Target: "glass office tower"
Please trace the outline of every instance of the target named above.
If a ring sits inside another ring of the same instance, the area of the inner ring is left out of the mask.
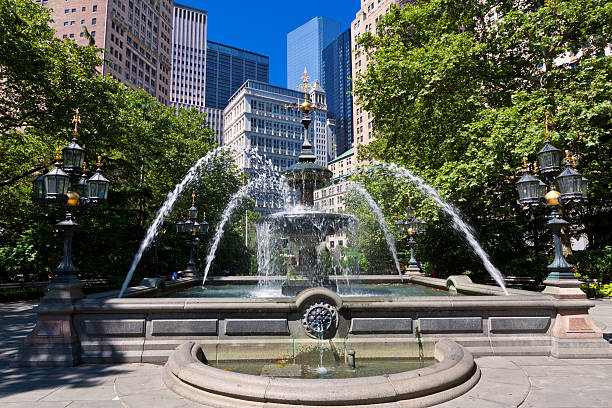
[[[353,146],[353,105],[351,73],[351,29],[349,28],[335,39],[323,50],[322,57],[322,87],[326,91],[328,107],[328,112],[332,113],[335,119],[336,127],[336,136],[335,140],[336,148],[335,156],[339,156],[348,150]]]
[[[341,33],[341,24],[338,22],[325,17],[316,17],[287,34],[287,88],[294,89],[300,82],[301,84],[305,66],[310,76],[311,82],[322,79],[322,66],[321,62],[323,49],[333,41]]]
[[[248,80],[251,79],[267,83],[269,80],[269,57],[248,51],[225,45],[214,42],[208,41],[207,47],[206,70],[206,92],[205,101],[206,107],[219,109],[223,109],[227,106],[229,98]]]

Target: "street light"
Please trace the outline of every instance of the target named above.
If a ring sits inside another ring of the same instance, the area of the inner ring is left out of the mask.
[[[408,243],[410,250],[410,259],[408,263],[408,273],[423,273],[419,262],[415,259],[414,252],[414,247],[416,243],[415,236],[424,233],[426,229],[426,222],[421,219],[416,217],[416,210],[411,206],[411,201],[409,198],[409,203],[406,212],[406,216],[405,220],[399,219],[397,220],[396,225],[397,230],[400,235],[408,235],[409,239]]]
[[[197,268],[194,259],[194,249],[199,243],[198,235],[205,235],[208,231],[208,224],[205,219],[205,214],[204,214],[201,222],[197,222],[198,211],[195,205],[195,191],[192,194],[192,206],[187,210],[188,220],[184,222],[180,219],[176,224],[176,228],[177,234],[189,236],[190,252],[190,257],[185,270],[186,275],[193,276],[197,273]]]
[[[546,224],[553,234],[555,256],[553,262],[547,266],[549,273],[544,283],[546,287],[545,292],[559,298],[570,298],[585,297],[584,293],[580,289],[580,282],[574,277],[574,267],[564,257],[562,248],[561,229],[571,224],[562,218],[559,209],[565,209],[571,205],[579,205],[587,202],[588,182],[576,169],[576,159],[566,149],[565,168],[561,173],[561,151],[552,145],[549,139],[548,124],[548,116],[546,122],[546,139],[544,147],[538,152],[539,171],[544,181],[531,174],[531,169],[537,175],[538,167],[535,162],[530,170],[526,157],[523,161],[523,177],[516,183],[519,197],[519,203],[526,209],[545,206],[551,209],[551,214]]]
[[[57,267],[53,269],[54,276],[49,286],[50,292],[44,297],[49,301],[66,301],[75,300],[83,297],[80,282],[75,275],[79,270],[73,263],[71,257],[73,234],[78,225],[72,214],[72,208],[78,205],[84,205],[105,202],[110,182],[101,174],[101,157],[98,155],[98,169],[93,177],[87,180],[86,176],[85,149],[78,145],[78,125],[80,121],[79,113],[77,108],[72,122],[74,126],[72,133],[73,137],[72,142],[62,150],[62,155],[57,148],[53,169],[47,170],[46,162],[42,173],[33,180],[33,201],[38,204],[49,204],[62,205],[67,207],[66,215],[64,220],[55,225],[63,231],[64,245],[62,259]],[[81,169],[81,175],[77,174]]]

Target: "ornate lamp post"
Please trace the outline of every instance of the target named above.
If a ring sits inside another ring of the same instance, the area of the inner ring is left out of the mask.
[[[204,214],[201,222],[197,221],[198,210],[195,206],[195,191],[192,194],[192,206],[187,210],[188,220],[184,222],[179,220],[176,224],[176,228],[177,234],[189,236],[190,253],[190,257],[185,270],[185,275],[187,276],[194,277],[197,273],[197,267],[194,258],[194,249],[199,243],[198,235],[203,235],[207,233],[208,229],[208,224],[205,219],[205,214]]]
[[[72,242],[74,231],[79,225],[75,220],[72,214],[72,209],[79,205],[87,205],[106,202],[110,182],[101,173],[101,157],[98,155],[97,169],[93,177],[87,178],[87,168],[85,160],[85,150],[78,143],[78,125],[80,121],[79,113],[77,108],[72,122],[74,126],[72,133],[73,137],[72,142],[62,150],[61,157],[59,149],[56,151],[55,162],[51,170],[46,169],[33,182],[33,201],[40,204],[51,204],[67,206],[65,219],[56,225],[63,231],[64,241],[63,255],[60,264],[53,271],[55,275],[49,286],[50,292],[45,296],[45,300],[57,300],[61,301],[77,299],[83,297],[80,282],[75,275],[79,270],[73,263],[71,258]]]
[[[404,235],[408,235],[409,239],[408,243],[410,250],[410,259],[408,264],[407,273],[410,274],[422,274],[422,269],[420,263],[415,259],[414,252],[414,247],[416,243],[415,236],[425,232],[426,224],[422,219],[416,217],[416,210],[412,207],[410,199],[406,212],[406,216],[405,220],[399,219],[396,223],[396,227],[399,234]]]
[[[584,298],[585,294],[580,289],[580,283],[574,276],[574,266],[568,263],[563,254],[561,235],[561,229],[570,224],[561,217],[559,210],[570,206],[583,204],[587,202],[588,182],[576,169],[576,160],[566,149],[565,169],[561,172],[561,151],[549,143],[548,116],[546,122],[546,140],[544,146],[538,153],[538,161],[531,166],[527,162],[527,158],[523,159],[522,178],[516,183],[519,196],[519,203],[526,209],[544,206],[551,208],[551,214],[546,224],[553,234],[555,256],[553,262],[548,267],[549,273],[544,283],[546,287],[543,293],[548,293],[558,298]],[[537,178],[538,171],[544,180]]]
[[[55,225],[63,231],[63,255],[59,265],[53,271],[54,275],[48,287],[49,291],[43,298],[36,310],[38,315],[36,326],[30,335],[26,338],[24,346],[19,352],[16,364],[28,366],[33,364],[41,366],[72,366],[79,363],[79,351],[77,334],[74,328],[72,316],[74,309],[73,301],[83,298],[81,283],[76,275],[79,270],[72,261],[71,256],[74,231],[78,226],[72,214],[75,206],[102,203],[106,201],[110,182],[101,174],[101,157],[98,156],[98,169],[92,177],[87,178],[87,169],[85,161],[85,149],[78,145],[78,126],[80,119],[78,108],[72,121],[74,125],[72,142],[62,150],[61,155],[59,149],[56,153],[55,162],[51,170],[45,169],[33,182],[33,202],[41,204],[50,204],[66,206],[67,210],[65,219]]]

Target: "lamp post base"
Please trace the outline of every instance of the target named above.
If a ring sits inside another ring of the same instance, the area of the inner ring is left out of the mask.
[[[424,275],[421,269],[421,268],[418,267],[418,265],[408,265],[408,267],[402,271],[404,276],[410,275],[412,276],[417,275],[422,276]]]
[[[40,305],[35,308],[37,315],[37,321],[33,330],[26,338],[24,344],[19,351],[18,356],[11,366],[24,367],[68,367],[78,365],[80,361],[79,356],[79,346],[78,337],[73,322],[74,302],[84,297],[79,279],[73,274],[64,274],[65,272],[57,275],[52,279],[48,287],[49,291],[41,300]]]
[[[546,286],[542,293],[550,295],[558,299],[586,299],[586,294],[580,289],[581,282],[576,279],[547,279],[542,283]]]

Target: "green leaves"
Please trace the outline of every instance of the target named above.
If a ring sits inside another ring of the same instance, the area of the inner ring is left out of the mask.
[[[358,149],[364,157],[393,161],[415,171],[457,204],[478,231],[489,250],[503,254],[495,263],[505,265],[509,257],[521,258],[540,248],[524,242],[523,235],[533,227],[516,204],[515,180],[523,155],[533,161],[544,140],[544,118],[547,111],[551,118],[551,141],[560,149],[568,148],[580,158],[580,170],[591,182],[591,207],[587,216],[576,214],[573,223],[587,223],[576,232],[585,232],[594,247],[611,241],[609,218],[612,206],[611,179],[611,133],[612,67],[609,57],[604,56],[604,47],[612,42],[612,8],[608,2],[597,0],[559,0],[522,2],[520,8],[512,1],[472,1],[434,0],[392,9],[377,26],[377,34],[359,39],[372,63],[354,84],[356,101],[375,116],[376,142]],[[499,238],[489,239],[497,230],[512,234],[510,251],[497,251]],[[448,263],[448,255],[442,254],[432,262]],[[368,187],[376,189],[382,181],[368,180]],[[392,201],[391,196],[381,195],[386,204]]]

